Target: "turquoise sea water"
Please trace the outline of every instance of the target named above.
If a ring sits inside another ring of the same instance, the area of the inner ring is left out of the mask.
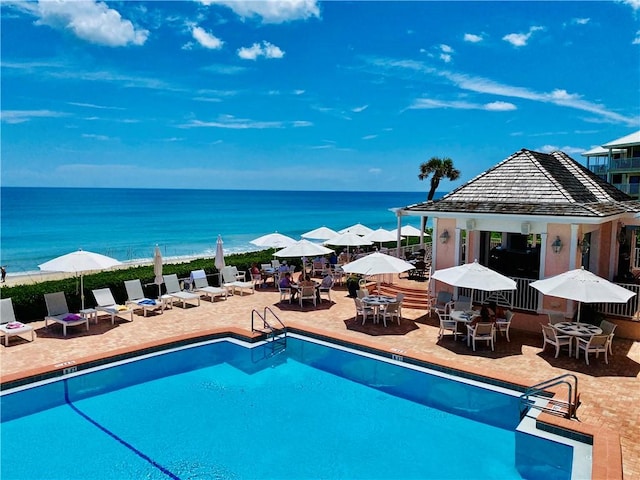
[[[373,228],[396,229],[397,217],[388,209],[417,203],[426,200],[426,192],[317,192],[205,190],[39,188],[2,187],[1,192],[1,240],[0,263],[7,266],[8,275],[38,270],[38,264],[80,248],[113,257],[121,261],[151,259],[155,244],[160,245],[164,257],[214,255],[217,234],[223,235],[225,253],[257,250],[249,241],[262,235],[276,231],[299,239],[301,234],[323,225],[338,230],[359,222]],[[419,226],[418,218],[404,218],[403,225]]]

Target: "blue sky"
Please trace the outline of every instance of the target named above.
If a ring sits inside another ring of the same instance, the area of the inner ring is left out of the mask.
[[[320,2],[313,1],[200,1],[105,2],[87,1],[1,2],[1,122],[2,186],[130,187],[377,191],[428,191],[428,182],[418,181],[419,164],[434,156],[451,157],[462,174],[459,182],[442,182],[440,190],[445,192],[476,176],[521,148],[543,151],[562,150],[582,162],[581,152],[636,131],[640,126],[640,0],[589,2]]]

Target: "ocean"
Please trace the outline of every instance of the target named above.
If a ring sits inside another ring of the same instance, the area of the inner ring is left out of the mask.
[[[0,264],[7,265],[8,276],[39,271],[38,265],[58,256],[74,251],[80,248],[109,256],[123,262],[151,261],[155,244],[160,245],[164,258],[171,259],[214,256],[218,234],[223,237],[225,254],[259,250],[249,242],[264,234],[278,232],[299,239],[301,234],[321,226],[339,230],[359,222],[371,228],[395,229],[397,225],[395,214],[388,209],[417,203],[426,200],[426,192],[352,192],[143,189],[1,187],[1,220]],[[403,225],[419,226],[419,217],[403,217]]]

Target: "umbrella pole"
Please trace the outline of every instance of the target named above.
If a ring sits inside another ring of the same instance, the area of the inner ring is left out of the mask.
[[[577,323],[580,324],[580,319],[581,301],[578,301],[578,308],[577,319]]]
[[[85,308],[85,301],[83,283],[83,274],[81,274],[80,285],[81,306],[81,309],[84,310]]]

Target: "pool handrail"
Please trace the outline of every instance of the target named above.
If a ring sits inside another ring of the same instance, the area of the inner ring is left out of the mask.
[[[527,388],[525,392],[520,397],[520,403],[521,417],[523,417],[528,409],[533,408],[556,415],[561,414],[566,418],[577,418],[576,413],[579,404],[578,383],[577,375],[566,373],[546,380]],[[559,385],[565,385],[568,389],[566,401],[553,399],[548,395],[545,395],[546,389]],[[535,405],[530,397],[541,398],[548,401],[552,406],[545,406]],[[573,380],[573,383],[569,380]]]

